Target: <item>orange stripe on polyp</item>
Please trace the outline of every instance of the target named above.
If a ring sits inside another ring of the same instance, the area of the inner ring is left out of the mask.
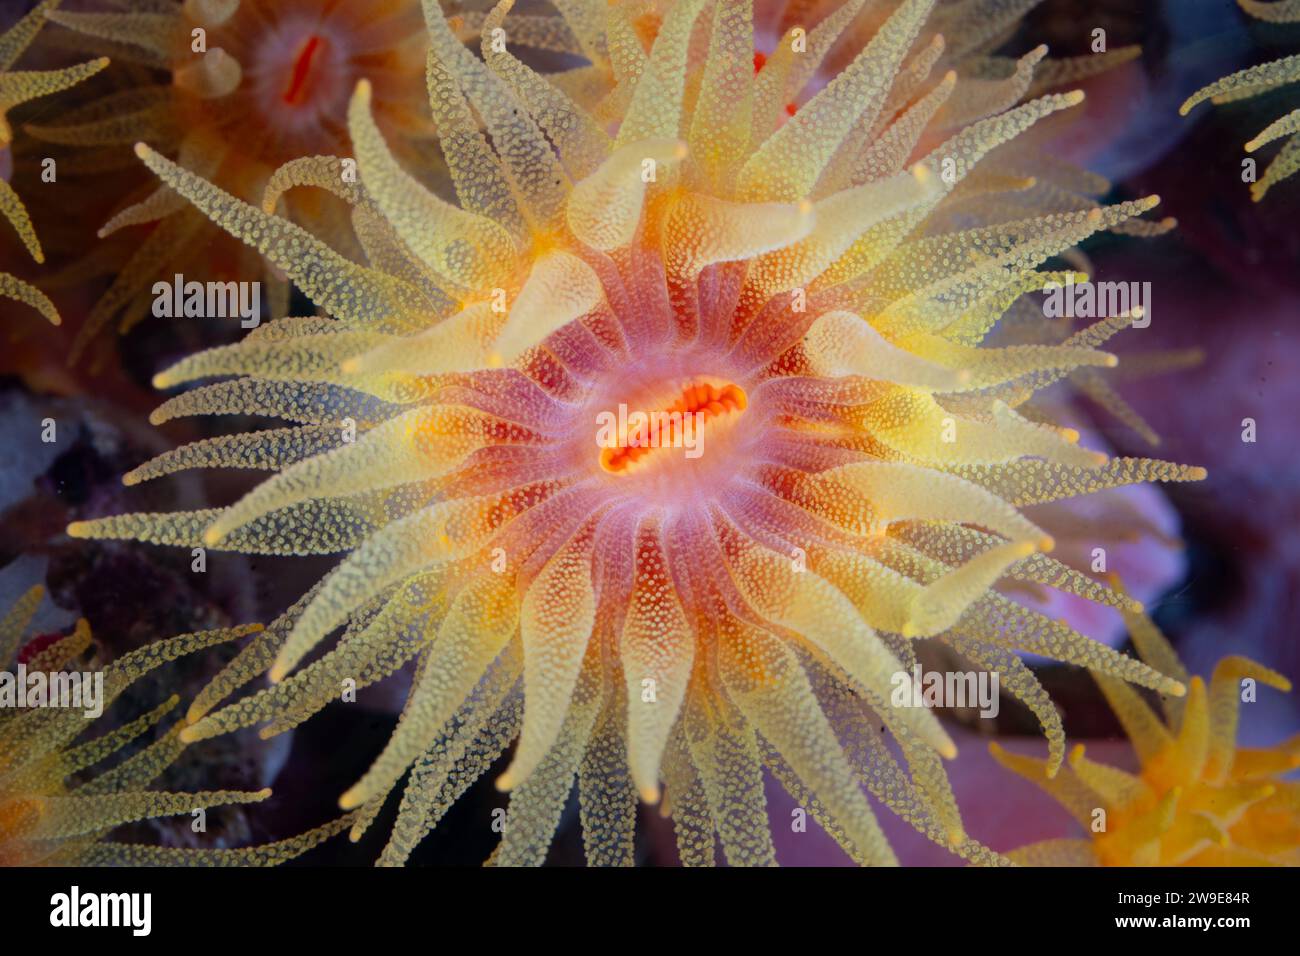
[[[728,383],[720,386],[704,382],[686,386],[677,400],[659,413],[687,415],[701,413],[705,422],[730,414],[743,412],[747,406],[747,396],[740,386]],[[624,473],[639,460],[658,448],[674,447],[678,441],[671,418],[667,424],[667,434],[659,433],[656,445],[632,445],[601,448],[600,464],[605,471],[614,474]]]

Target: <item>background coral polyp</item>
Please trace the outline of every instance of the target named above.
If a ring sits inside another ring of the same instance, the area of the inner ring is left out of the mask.
[[[1185,116],[1200,103],[1208,101],[1218,105],[1260,97],[1300,80],[1300,53],[1246,68],[1207,85],[1187,98],[1180,107],[1180,113]],[[1261,201],[1272,187],[1300,170],[1300,109],[1294,109],[1270,123],[1245,144],[1245,151],[1250,154],[1283,138],[1283,144],[1257,179],[1252,179],[1250,191],[1253,201]],[[1300,6],[1291,0],[1238,0],[1238,4],[1249,16],[1271,24],[1300,24]]]
[[[86,719],[84,708],[7,706],[0,710],[0,866],[91,865],[229,861],[259,862],[257,851],[207,851],[115,842],[107,838],[118,825],[132,821],[193,812],[200,808],[265,800],[270,791],[217,791],[182,793],[148,789],[184,749],[177,727],[108,768],[102,767],[173,711],[178,701],[174,696],[155,709],[117,727],[105,730],[103,722]],[[93,656],[90,629],[83,618],[69,635],[24,641],[24,633],[44,593],[37,586],[21,597],[0,622],[0,664],[8,670],[22,660],[29,674],[74,671],[84,675],[98,672],[103,682],[99,708],[106,708],[143,675],[181,656],[242,636],[253,629],[246,627],[183,635],[143,647],[102,668]],[[266,847],[260,862],[273,862],[295,855]],[[322,832],[298,839],[300,852],[329,834]],[[99,731],[83,740],[88,729]]]
[[[349,156],[345,110],[353,85],[364,75],[374,84],[377,121],[408,156],[423,156],[434,135],[423,104],[424,37],[415,0],[359,4],[306,0],[190,0],[172,5],[128,4],[125,12],[54,12],[50,19],[83,35],[90,47],[105,40],[116,59],[152,70],[157,82],[134,82],[58,123],[36,125],[31,132],[48,142],[90,148],[125,147],[143,138],[245,200],[259,202],[272,174],[284,164],[314,155]],[[92,311],[76,340],[73,358],[123,308],[125,328],[146,315],[153,279],[179,271],[202,281],[237,278],[262,271],[258,258],[240,247],[216,241],[221,236],[170,191],[151,184],[124,203],[100,231],[101,238],[125,227],[156,223]],[[309,216],[329,239],[351,249],[346,215],[326,193],[300,191],[284,198],[289,216]],[[271,313],[285,314],[288,290],[272,270],[263,276],[272,289]]]
[[[352,87],[363,75],[374,84],[376,111],[382,124],[397,140],[430,138],[433,132],[423,109],[419,76],[423,69],[426,48],[418,5],[410,0],[384,0],[362,6],[306,0],[273,3],[245,0],[226,2],[185,3],[170,59],[177,98],[173,106],[177,125],[203,126],[238,135],[230,162],[272,166],[315,153],[345,155],[350,151],[343,119]],[[194,54],[192,30],[204,28],[208,51],[221,50],[219,57]]]
[[[1136,773],[1090,760],[1083,745],[1075,746],[1062,773],[1049,776],[1043,761],[993,747],[994,756],[1002,765],[1039,785],[1062,804],[1089,833],[1090,839],[1066,838],[1047,840],[1012,851],[1008,856],[1026,865],[1181,866],[1294,866],[1300,863],[1300,784],[1286,777],[1300,765],[1300,735],[1266,748],[1241,747],[1237,742],[1240,704],[1256,702],[1261,686],[1289,692],[1291,684],[1284,676],[1237,654],[1220,659],[1208,683],[1199,676],[1189,678],[1173,647],[1145,615],[1128,613],[1129,631],[1142,657],[1189,683],[1186,699],[1163,699],[1158,712],[1129,687],[1099,675],[1098,682],[1131,742],[1139,765]]]
[[[336,697],[340,679],[373,684],[414,659],[415,684],[395,732],[366,775],[341,797],[362,832],[409,769],[410,775],[383,863],[400,863],[459,795],[516,741],[501,787],[512,791],[497,863],[541,863],[576,776],[589,860],[630,863],[637,795],[671,815],[684,862],[712,864],[717,841],[731,864],[773,863],[762,781],[770,770],[860,863],[894,862],[865,792],[942,844],[979,863],[1006,861],[966,836],[941,763],[955,748],[929,710],[892,704],[891,691],[916,662],[914,641],[936,636],[1029,706],[1049,737],[1053,773],[1065,754],[1060,716],[1016,651],[1029,651],[1178,696],[1182,682],[1002,597],[993,587],[1006,574],[1122,608],[1126,596],[1051,559],[1052,540],[1020,508],[1147,480],[1199,480],[1201,469],[1090,452],[1031,405],[1034,393],[1078,369],[1116,364],[1100,346],[1132,317],[1110,316],[1059,343],[991,347],[984,340],[1014,302],[1063,274],[1038,267],[1100,230],[1122,227],[1156,204],[1154,197],[1105,207],[1069,191],[1072,172],[1039,205],[1015,169],[1019,135],[1083,98],[1068,92],[1022,102],[1036,59],[1019,87],[932,74],[931,0],[904,1],[839,73],[809,92],[818,64],[775,55],[755,74],[751,5],[690,0],[653,5],[566,2],[560,12],[595,68],[582,97],[608,124],[565,93],[579,78],[547,82],[490,38],[512,26],[503,3],[482,22],[482,60],[463,47],[435,2],[427,2],[430,104],[459,203],[436,197],[400,164],[374,120],[372,86],[359,83],[347,116],[362,180],[347,190],[368,264],[350,262],[305,229],[244,203],[143,145],[137,152],[166,185],[283,269],[328,315],[285,319],[162,371],[159,387],[222,379],[168,400],[154,418],[243,412],[287,420],[288,426],[192,443],[135,469],[131,484],[192,467],[254,468],[275,473],[232,506],[188,513],[123,515],[72,524],[70,534],[276,554],[346,554],[338,566],[238,656],[190,707],[188,741],[267,721],[263,734],[290,729]],[[715,402],[699,458],[657,447],[621,471],[601,467],[598,413],[667,408],[686,395],[697,407]],[[266,671],[273,686],[217,706]]]
[[[12,171],[11,148],[13,131],[6,114],[12,109],[29,101],[64,90],[94,75],[108,64],[103,58],[59,70],[23,71],[14,69],[15,64],[34,39],[49,12],[57,6],[58,0],[45,0],[0,36],[0,215],[12,226],[35,261],[44,263],[44,254],[26,209],[8,181]],[[0,296],[17,300],[36,309],[54,324],[59,324],[60,318],[52,302],[37,288],[11,274],[0,272]]]

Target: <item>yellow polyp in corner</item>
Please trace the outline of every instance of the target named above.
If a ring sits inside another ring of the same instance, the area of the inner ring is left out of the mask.
[[[1253,672],[1264,685],[1277,686],[1279,675],[1244,658],[1231,657],[1219,662],[1206,690],[1202,677],[1192,675],[1189,703],[1177,707],[1165,702],[1157,713],[1144,699],[1104,682],[1102,688],[1120,716],[1139,756],[1137,773],[1086,763],[1084,745],[1076,744],[1069,753],[1068,766],[1078,774],[1059,792],[1051,781],[1037,775],[1038,762],[1010,758],[995,744],[989,749],[1001,765],[1038,784],[1061,801],[1107,808],[1107,831],[1067,840],[1073,854],[1089,855],[1106,866],[1159,865],[1201,866],[1286,865],[1300,852],[1300,806],[1284,798],[1280,775],[1290,772],[1288,761],[1274,761],[1271,766],[1234,758],[1235,740],[1215,732],[1220,728],[1238,726],[1238,679]],[[1143,620],[1135,642],[1140,652],[1175,670],[1183,668],[1172,648],[1149,620]],[[1039,859],[1044,843],[1011,852],[1013,862]],[[1167,692],[1178,699],[1189,695],[1184,681],[1168,680]],[[1235,751],[1241,755],[1285,751],[1287,742],[1269,750]],[[1263,773],[1270,778],[1251,785]],[[1092,784],[1106,791],[1092,792]],[[1125,612],[1131,622],[1138,616]]]

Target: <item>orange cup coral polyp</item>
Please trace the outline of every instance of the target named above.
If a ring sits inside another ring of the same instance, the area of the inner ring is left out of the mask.
[[[260,199],[270,180],[280,194],[300,182],[295,161],[317,155],[347,156],[351,151],[344,117],[355,81],[365,75],[374,84],[378,121],[409,158],[428,155],[434,130],[423,108],[422,74],[426,47],[416,0],[369,0],[363,4],[310,0],[187,0],[173,3],[130,2],[124,12],[53,12],[50,19],[87,37],[87,42],[110,41],[119,57],[155,71],[157,82],[133,83],[61,122],[31,127],[34,136],[60,145],[123,149],[141,138],[245,200]],[[74,360],[112,317],[125,309],[125,327],[147,315],[155,279],[181,272],[201,281],[237,278],[261,266],[257,257],[236,244],[221,243],[221,235],[167,188],[156,188],[125,203],[100,230],[100,237],[143,224],[156,224],[118,271],[112,286],[98,302],[74,341]],[[350,241],[346,217],[326,196],[298,194],[285,197],[289,215],[311,217],[336,244]],[[288,288],[279,280],[272,285],[271,314],[284,315]]]
[[[42,690],[39,707],[28,709],[8,699],[0,710],[0,865],[92,865],[127,861],[182,862],[192,851],[111,842],[104,837],[120,824],[164,815],[187,814],[204,807],[264,800],[270,792],[213,791],[188,794],[147,789],[184,749],[177,728],[114,766],[87,775],[88,769],[104,763],[160,721],[178,703],[176,698],[129,723],[83,740],[84,731],[93,726],[82,706],[55,706]],[[41,587],[33,587],[0,620],[0,662],[12,687],[17,678],[12,669],[22,648],[30,652],[24,660],[25,674],[39,674],[52,689],[56,682],[45,675],[75,671],[91,645],[90,627],[82,619],[72,633],[39,647],[21,648],[23,634],[44,593]],[[132,652],[102,669],[96,666],[84,678],[97,674],[102,694],[94,703],[100,712],[141,676],[183,655],[233,639],[253,629],[246,627],[178,636]]]
[[[1247,68],[1210,83],[1187,98],[1180,107],[1180,115],[1186,115],[1199,104],[1208,100],[1216,105],[1230,103],[1262,96],[1300,80],[1300,53]],[[1251,178],[1251,194],[1254,201],[1261,201],[1272,187],[1300,170],[1300,107],[1287,113],[1264,128],[1245,144],[1245,152],[1252,153],[1280,139],[1284,139],[1284,143],[1257,180]],[[1287,0],[1264,2],[1260,0],[1238,0],[1238,4],[1250,16],[1272,24],[1300,24],[1300,4]]]
[[[7,117],[8,111],[27,102],[74,86],[103,69],[109,62],[102,58],[62,69],[42,71],[15,70],[14,65],[35,38],[50,11],[56,8],[59,0],[43,0],[35,8],[0,36],[0,171],[9,169],[13,131]],[[21,200],[9,184],[6,171],[0,178],[0,216],[12,226],[35,261],[44,263],[44,254],[29,216]],[[36,309],[55,325],[60,324],[60,318],[52,302],[40,290],[8,273],[0,273],[0,296],[20,301]]]
[[[1020,863],[1043,865],[1164,866],[1300,866],[1300,782],[1285,778],[1300,766],[1300,735],[1269,748],[1239,747],[1236,740],[1241,706],[1255,703],[1260,685],[1289,692],[1291,685],[1282,675],[1239,655],[1220,659],[1208,684],[1199,676],[1188,677],[1174,650],[1149,620],[1140,615],[1127,615],[1132,635],[1142,657],[1189,682],[1186,699],[1162,699],[1159,714],[1130,687],[1100,676],[1097,680],[1132,744],[1140,768],[1134,773],[1088,759],[1082,745],[1075,747],[1063,772],[1049,778],[1043,761],[993,748],[997,761],[1040,786],[1061,803],[1091,835],[1091,839],[1064,838],[1032,844],[1009,854]]]
[[[168,816],[190,816],[207,807],[260,802],[271,796],[271,790],[179,792],[152,788],[184,751],[183,723],[176,723],[145,746],[139,742],[179,704],[177,695],[137,718],[105,730],[103,712],[141,678],[179,658],[238,638],[261,628],[253,625],[180,635],[141,647],[102,667],[93,655],[86,661],[92,642],[89,624],[82,618],[69,636],[24,641],[24,634],[45,592],[38,585],[26,592],[0,621],[0,667],[5,668],[4,706],[0,706],[0,866],[83,866],[274,865],[297,856],[344,829],[350,820],[345,816],[277,842],[247,847],[175,847],[114,841],[113,832],[122,824]],[[84,709],[92,700],[77,693],[77,707],[55,699],[55,686],[77,687],[93,678],[99,682],[92,712]],[[26,684],[39,673],[40,706],[28,706]]]
[[[481,23],[482,60],[463,47],[435,2],[427,2],[429,97],[459,203],[430,194],[392,154],[372,117],[372,86],[358,83],[348,114],[361,182],[332,187],[350,200],[368,265],[350,262],[305,230],[243,203],[142,145],[138,153],[165,183],[281,267],[327,314],[266,324],[240,343],[191,356],[158,375],[159,387],[222,379],[168,400],[153,418],[249,412],[288,420],[288,426],[192,443],[135,469],[131,483],[194,467],[258,468],[275,473],[233,506],[189,513],[125,515],[72,524],[71,534],[278,554],[345,553],[340,565],[243,652],[194,703],[187,740],[266,721],[268,735],[293,727],[337,696],[340,680],[373,683],[415,659],[415,683],[397,729],[366,775],[341,798],[365,826],[409,770],[401,810],[382,862],[399,863],[466,787],[517,741],[500,786],[512,792],[497,863],[541,862],[576,777],[590,861],[630,863],[637,794],[673,817],[683,861],[712,864],[717,840],[732,864],[773,863],[761,781],[770,769],[860,862],[894,862],[863,788],[932,838],[981,863],[1004,860],[966,837],[940,760],[955,748],[929,710],[891,706],[890,691],[915,665],[914,640],[938,635],[1029,704],[1063,758],[1060,717],[1015,652],[1025,649],[1176,695],[1183,684],[1000,596],[993,586],[1006,573],[1122,607],[1128,599],[1050,559],[1051,540],[1019,507],[1137,481],[1199,479],[1201,470],[1144,459],[1112,459],[1077,446],[1077,434],[1023,414],[1034,392],[1080,367],[1116,364],[1099,346],[1130,319],[1108,318],[1060,344],[990,348],[981,342],[1011,304],[1056,274],[1037,271],[1048,258],[1155,206],[1154,197],[1102,208],[1059,185],[997,175],[1024,130],[1083,98],[1070,92],[1013,104],[1028,86],[928,74],[939,44],[924,30],[932,0],[902,2],[848,66],[811,96],[800,96],[854,4],[801,52],[775,52],[756,75],[751,5],[686,0],[662,3],[563,3],[564,24],[594,65],[548,80],[512,56],[507,2]],[[661,446],[611,470],[596,439],[601,416],[623,405],[645,412],[706,409],[701,455]],[[268,669],[273,686],[217,708],[230,695]],[[1009,194],[1031,205],[1049,206],[1008,220]],[[324,656],[307,658],[340,626],[343,634]]]

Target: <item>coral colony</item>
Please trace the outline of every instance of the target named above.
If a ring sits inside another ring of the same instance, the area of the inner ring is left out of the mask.
[[[1152,310],[1153,281],[1097,277],[1088,250],[1157,246],[1176,223],[1150,217],[1161,197],[1121,191],[1054,148],[1088,125],[1085,87],[1140,68],[1139,53],[1080,27],[1084,52],[1056,58],[1025,19],[1036,3],[995,0],[559,0],[516,5],[403,0],[89,0],[67,11],[45,0],[0,38],[0,110],[49,96],[49,107],[0,130],[11,170],[56,155],[60,181],[103,175],[122,188],[107,221],[85,222],[80,246],[53,270],[0,275],[0,293],[74,326],[65,355],[73,363],[115,318],[165,399],[130,435],[176,427],[114,474],[127,488],[86,494],[62,512],[64,551],[183,561],[266,578],[274,565],[318,569],[292,592],[276,584],[212,612],[225,625],[259,607],[268,625],[216,626],[126,650],[81,620],[68,634],[23,637],[42,592],[21,597],[0,632],[0,862],[273,865],[320,846],[335,833],[378,834],[376,863],[403,865],[461,802],[499,800],[490,865],[542,864],[564,835],[571,798],[587,863],[630,866],[656,838],[684,865],[776,863],[772,795],[781,789],[859,865],[899,864],[898,821],[960,861],[984,865],[1300,864],[1300,738],[1262,750],[1236,743],[1260,686],[1289,691],[1286,676],[1225,649],[1208,683],[1188,673],[1170,641],[1104,557],[1121,542],[1069,510],[1077,500],[1204,481],[1213,463],[1132,456],[1080,437],[1080,397],[1096,399],[1117,448],[1154,433],[1109,384],[1127,368],[1161,364],[1140,340],[1176,310]],[[279,788],[173,791],[166,782],[184,752],[274,739],[295,748],[322,718],[359,700],[390,700],[391,731],[374,738],[357,777],[329,795],[339,810],[245,848],[208,840],[189,820],[264,801]],[[1042,843],[992,832],[981,800],[955,785],[965,759],[992,746],[980,786],[991,794],[1022,775],[1068,808],[1078,826]],[[1084,755],[1042,670],[1084,676],[1097,711],[1122,723],[1138,768],[1130,773]],[[1300,77],[1293,57],[1239,72],[1193,95],[1183,107],[1250,97]],[[1256,199],[1300,165],[1296,112],[1246,146],[1291,136],[1256,186]],[[0,207],[30,258],[43,262],[31,216],[3,180]],[[72,886],[61,925],[101,925],[96,895]],[[1091,614],[1122,619],[1135,652],[1097,639],[1081,622]],[[1004,704],[1028,715],[1040,738],[976,740],[999,732]],[[170,695],[147,711],[127,689],[146,675]],[[1254,18],[1295,19],[1295,2],[1241,3]],[[168,676],[181,658],[208,661],[201,678]],[[1082,609],[1075,617],[1041,611],[1048,592]],[[1090,565],[1057,546],[1060,535],[1088,542]],[[154,844],[120,828],[143,820],[160,828]],[[1195,371],[1169,385],[1194,398]],[[16,68],[22,54],[56,68]]]

